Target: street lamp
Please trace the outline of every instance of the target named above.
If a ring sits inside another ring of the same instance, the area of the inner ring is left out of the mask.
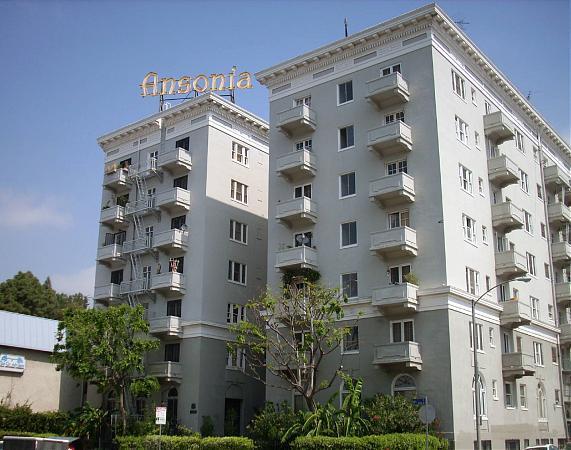
[[[475,397],[476,431],[476,441],[477,443],[476,450],[481,450],[480,423],[481,419],[480,410],[481,406],[480,403],[479,380],[479,375],[477,353],[477,330],[475,312],[475,306],[486,294],[500,286],[508,283],[512,281],[528,282],[532,279],[528,277],[520,277],[515,279],[502,282],[490,288],[476,299],[471,301],[472,329],[472,343],[473,349],[474,371],[474,393]]]

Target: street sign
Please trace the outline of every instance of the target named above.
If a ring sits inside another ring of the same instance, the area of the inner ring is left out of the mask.
[[[167,421],[166,422],[167,416],[167,408],[165,407],[156,407],[156,422],[154,422],[158,425],[166,425]]]
[[[425,404],[420,408],[418,413],[420,419],[423,424],[428,424],[433,422],[436,416],[435,412],[435,408],[431,405],[427,405]]]
[[[412,400],[413,404],[418,406],[425,405],[426,403],[426,398],[416,398]]]

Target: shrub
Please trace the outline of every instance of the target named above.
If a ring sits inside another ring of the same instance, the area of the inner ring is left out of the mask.
[[[48,433],[63,434],[69,417],[68,413],[56,411],[46,412],[32,412],[30,405],[17,405],[12,408],[0,403],[0,428],[7,430],[24,431],[34,433]]]
[[[418,414],[418,407],[412,404],[409,400],[402,396],[390,396],[379,394],[374,397],[365,401],[365,412],[369,419],[371,424],[370,433],[376,435],[381,435],[393,433],[422,433],[424,429],[423,425],[420,421]]]
[[[204,437],[214,436],[215,426],[213,420],[210,416],[202,416],[202,425],[200,429],[200,434]]]
[[[209,450],[254,450],[254,444],[252,440],[247,438],[241,437],[208,437],[200,440],[200,449]]]
[[[327,449],[368,450],[372,448],[363,438],[353,437],[333,437],[319,436],[311,437],[303,436],[298,438],[292,443],[291,448],[295,450],[316,450]]]
[[[383,450],[387,449],[394,450],[426,450],[426,444],[425,435],[404,433],[402,434],[391,434],[379,436],[353,437],[327,437],[323,436],[309,437],[298,437],[292,444],[292,449],[297,450],[322,450],[326,449],[333,450]],[[428,450],[447,450],[449,442],[429,435]]]
[[[287,402],[285,401],[278,405],[271,402],[267,402],[262,410],[255,416],[247,427],[246,431],[246,435],[254,440],[257,449],[263,450],[268,449],[284,448],[285,449],[289,448],[289,441],[282,443],[281,439],[285,432],[293,426],[298,420],[299,415],[294,412]]]
[[[51,437],[56,436],[59,434],[57,433],[37,433],[21,431],[7,430],[0,430],[0,440],[4,438],[4,436],[22,436],[27,437],[31,436],[36,437]]]
[[[240,437],[215,437],[201,438],[194,436],[164,436],[150,435],[148,436],[124,436],[115,438],[118,444],[118,450],[154,450],[159,448],[159,439],[161,444],[161,450],[220,450],[224,449],[231,450],[254,450],[254,445],[251,439]]]

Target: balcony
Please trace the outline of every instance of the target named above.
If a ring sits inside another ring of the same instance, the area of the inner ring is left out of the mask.
[[[176,148],[176,149],[159,155],[157,163],[158,168],[164,170],[168,170],[169,172],[178,174],[190,171],[192,167],[191,153],[187,150],[182,148]]]
[[[185,277],[183,274],[176,272],[168,272],[161,274],[153,275],[151,281],[151,290],[154,292],[158,292],[164,295],[180,295],[184,294],[186,290],[185,281]]]
[[[367,82],[367,92],[366,99],[375,104],[379,109],[398,104],[404,103],[409,101],[409,91],[407,82],[400,73],[396,72],[389,75],[378,78]]]
[[[114,265],[126,262],[125,261],[122,251],[122,244],[112,244],[110,245],[106,245],[102,247],[98,248],[97,253],[96,260],[101,263],[108,265]]]
[[[304,197],[299,198],[279,203],[276,209],[276,220],[280,223],[282,223],[290,227],[300,225],[311,225],[316,223],[317,219],[317,205],[311,199]]]
[[[504,233],[508,233],[514,230],[523,228],[524,220],[522,210],[514,205],[512,202],[505,202],[496,204],[491,206],[492,218],[492,225],[496,230]]]
[[[394,343],[375,346],[373,364],[392,367],[400,370],[408,368],[416,370],[422,370],[422,361],[420,349],[420,345],[415,342],[400,342],[398,343]]]
[[[120,291],[121,295],[140,295],[150,293],[150,288],[151,282],[150,278],[139,278],[129,281],[123,281],[120,286]]]
[[[300,268],[306,268],[317,269],[317,252],[315,249],[305,246],[299,246],[301,247],[288,248],[277,252],[276,257],[276,262],[275,269],[288,270]]]
[[[187,248],[188,242],[188,232],[178,229],[173,229],[167,231],[156,234],[153,236],[152,245],[153,248],[162,250],[167,252],[177,250],[183,250]]]
[[[560,326],[561,331],[560,338],[560,343],[563,344],[567,344],[571,343],[571,324],[565,323],[561,323]]]
[[[556,302],[565,305],[571,302],[571,282],[560,282],[555,284]]]
[[[511,250],[495,253],[496,267],[496,275],[501,278],[509,280],[526,275],[527,273],[527,261],[525,256],[512,249]]]
[[[519,169],[513,161],[505,155],[501,155],[487,160],[489,181],[495,186],[499,188],[503,188],[509,185],[518,183],[520,179],[519,174]]]
[[[300,105],[279,113],[277,119],[277,128],[287,135],[298,135],[313,132],[317,126],[315,113],[308,105]]]
[[[129,166],[129,172],[128,174],[131,179],[136,177],[144,179],[158,174],[158,167],[157,158],[149,158],[145,161],[140,162],[138,169],[133,165]]]
[[[518,352],[514,352],[510,353],[502,353],[502,370],[503,378],[509,380],[513,380],[521,378],[525,376],[532,376],[535,374],[535,370],[533,356]]]
[[[381,157],[388,157],[399,153],[412,151],[412,136],[410,126],[401,121],[394,122],[369,131],[367,135],[367,147],[371,150],[377,151]]]
[[[571,209],[561,202],[557,203],[553,203],[548,205],[548,218],[550,223],[554,223],[557,226],[568,223],[571,223]]]
[[[529,325],[531,323],[529,306],[524,304],[519,300],[514,299],[501,303],[503,310],[500,314],[500,326],[512,329],[525,325]]]
[[[497,145],[514,138],[514,124],[500,111],[493,112],[495,113],[488,114],[483,117],[485,135],[488,137]]]
[[[154,318],[149,320],[149,333],[158,337],[167,338],[182,338],[183,332],[182,325],[182,321],[180,317],[174,316],[167,316],[163,317]]]
[[[414,178],[406,173],[401,172],[396,174],[385,176],[377,180],[370,182],[369,187],[369,199],[372,201],[377,201],[384,206],[393,206],[405,203],[409,203],[415,201],[415,193]]]
[[[290,179],[296,179],[306,177],[315,176],[317,170],[316,163],[316,157],[312,152],[306,149],[306,150],[295,151],[277,158],[276,163],[276,171],[278,175],[284,176]]]
[[[104,174],[103,186],[116,192],[124,190],[130,188],[131,182],[128,176],[128,169],[117,169],[115,170]]]
[[[409,256],[416,256],[417,254],[416,230],[408,227],[400,227],[391,229],[383,231],[371,233],[371,243],[370,250],[385,258]]]
[[[125,209],[125,214],[128,215],[136,214],[140,216],[147,215],[156,211],[155,204],[155,197],[148,197],[142,199],[127,203]]]
[[[571,245],[565,241],[555,242],[551,243],[552,254],[552,258],[553,262],[559,264],[564,263],[568,263],[571,259]]]
[[[128,225],[125,215],[125,208],[121,206],[114,206],[102,209],[100,217],[100,222],[103,224],[122,227]]]
[[[109,305],[115,305],[121,303],[122,298],[120,292],[120,285],[111,283],[106,285],[95,287],[93,297],[95,301]]]
[[[147,375],[157,378],[160,382],[171,383],[180,383],[182,380],[182,364],[177,362],[165,361],[163,362],[155,362],[147,364]]]
[[[123,242],[123,254],[127,255],[133,253],[143,253],[151,250],[152,237],[148,236],[143,237],[128,241]]]
[[[563,372],[567,373],[571,372],[571,359],[565,358],[563,359],[562,360],[562,370]],[[567,392],[567,397],[571,397],[571,392]],[[571,398],[568,400],[566,401],[571,401]]]
[[[552,190],[559,190],[563,188],[570,189],[570,182],[569,177],[565,175],[564,171],[556,165],[544,167],[544,178],[546,187]]]
[[[190,210],[190,191],[180,188],[176,188],[160,193],[156,195],[156,206],[166,210],[172,213],[181,213]]]
[[[416,311],[418,303],[417,298],[417,292],[418,288],[416,285],[409,283],[402,283],[372,290],[372,305],[377,307],[385,316],[403,314],[414,312]]]

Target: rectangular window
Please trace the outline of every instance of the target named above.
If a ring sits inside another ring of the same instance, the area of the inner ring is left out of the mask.
[[[504,384],[505,405],[505,406],[511,408],[515,407],[515,404],[513,394],[513,384],[509,382],[508,382]]]
[[[452,71],[452,83],[453,91],[459,96],[463,99],[467,98],[466,97],[465,92],[465,81],[458,73],[453,70]]]
[[[306,150],[311,151],[312,149],[312,139],[306,139],[295,143],[295,147],[296,151],[301,151]]]
[[[401,321],[396,321],[391,323],[391,342],[395,343],[402,342],[410,342],[414,341],[414,322],[411,320],[405,320]]]
[[[522,409],[527,409],[528,406],[527,401],[527,387],[524,383],[519,385],[520,397],[520,404]]]
[[[229,259],[228,270],[228,281],[244,285],[246,285],[247,267],[245,264],[240,263],[230,260]]]
[[[551,348],[552,359],[552,363],[554,364],[558,364],[558,356],[557,347],[553,346]]]
[[[546,238],[546,225],[544,223],[540,223],[541,232],[541,236],[542,238]]]
[[[351,172],[346,174],[340,175],[340,197],[342,198],[352,196],[356,194],[356,189],[355,172]]]
[[[239,242],[245,244],[247,244],[248,225],[242,223],[231,219],[230,222],[230,232],[229,236],[231,240]]]
[[[294,104],[296,106],[301,106],[305,105],[307,106],[311,106],[311,96],[306,96],[301,98],[295,99]]]
[[[478,178],[478,190],[479,194],[483,196],[484,194],[484,183],[482,178]]]
[[[173,179],[173,188],[180,188],[186,190],[188,190],[188,175],[187,175]]]
[[[110,283],[112,284],[116,284],[118,285],[122,283],[123,279],[123,269],[119,269],[121,270],[116,270],[111,272],[110,277]]]
[[[519,169],[520,179],[520,186],[523,191],[527,193],[529,193],[529,180],[528,176],[523,170]]]
[[[554,392],[555,401],[555,405],[559,405],[558,406],[561,404],[561,400],[560,391],[559,389],[555,389]]]
[[[169,272],[179,273],[183,273],[184,267],[184,256],[180,257],[169,258]]]
[[[355,221],[349,222],[341,224],[341,248],[345,247],[357,245],[357,226]]]
[[[473,88],[471,88],[471,99],[473,104],[476,105],[477,105],[477,91]]]
[[[535,276],[537,275],[536,270],[535,260],[535,256],[529,253],[526,253],[527,259],[527,269],[529,274]]]
[[[536,185],[537,195],[538,199],[542,200],[543,202],[543,190],[541,185],[539,184]]]
[[[466,282],[467,290],[470,294],[475,295],[479,294],[479,279],[480,275],[479,272],[466,266]]]
[[[542,344],[537,342],[533,342],[534,356],[534,363],[539,366],[543,366],[544,364],[542,345]]]
[[[381,70],[381,76],[386,76],[396,72],[397,73],[401,73],[401,66],[400,64],[396,64],[389,67],[383,68]]]
[[[353,100],[353,90],[352,81],[348,81],[338,85],[338,105],[343,105],[341,104],[347,103]]]
[[[460,185],[463,190],[471,194],[472,194],[473,190],[473,178],[472,171],[460,164],[459,169]]]
[[[484,105],[485,107],[485,113],[486,115],[491,113],[492,112],[492,108],[490,103],[487,101],[486,100]]]
[[[358,297],[358,278],[357,273],[347,273],[341,275],[341,286],[342,294],[346,297],[350,299]]]
[[[235,180],[231,180],[231,198],[241,203],[248,204],[248,186],[239,182]]]
[[[296,186],[294,189],[294,198],[301,198],[303,197],[311,199],[312,195],[312,185],[310,184],[305,184],[307,185]]]
[[[524,143],[524,138],[522,133],[521,133],[517,130],[515,130],[515,138],[516,148],[521,151],[524,152],[525,152]]]
[[[488,242],[487,232],[487,228],[486,226],[482,226],[482,242],[485,244],[489,243]]]
[[[477,333],[477,337],[476,344],[477,345],[476,349],[480,351],[483,351],[483,328],[482,324],[476,324]],[[474,349],[473,348],[473,322],[469,321],[470,341],[470,348]]]
[[[182,230],[180,229],[186,228],[186,215],[182,215],[184,216],[179,216],[171,218],[171,229],[177,229]]]
[[[463,143],[468,146],[468,132],[469,132],[467,123],[465,122],[457,116],[455,118],[456,134],[457,138]]]
[[[403,266],[397,266],[389,268],[389,272],[390,284],[401,284],[406,282],[406,277],[411,271],[411,265],[405,265]]]
[[[248,167],[249,161],[249,150],[247,147],[236,142],[232,142],[232,160],[241,164]]]
[[[246,362],[244,349],[237,349],[233,351],[228,351],[227,356],[227,360],[226,367],[232,369],[245,370]]]
[[[359,340],[358,327],[354,326],[350,328],[349,333],[344,336],[342,348],[343,352],[359,352]]]
[[[554,320],[553,305],[548,305],[548,318],[551,322],[552,321]]]
[[[354,129],[353,125],[352,125],[339,129],[339,149],[342,150],[353,147],[354,145]]]
[[[175,146],[175,148],[181,148],[188,151],[190,148],[190,141],[189,137],[186,137],[182,139],[176,141]]]
[[[164,351],[164,361],[176,362],[180,362],[180,343],[171,343],[169,344],[165,344]]]
[[[235,304],[229,303],[227,306],[227,323],[232,324],[236,324],[245,320],[245,306],[239,304]]]
[[[475,221],[467,215],[463,214],[462,217],[463,228],[464,234],[464,238],[470,242],[475,243],[476,243]]]
[[[399,161],[395,161],[387,164],[386,167],[386,171],[387,175],[393,175],[399,173],[407,173],[408,168],[407,167],[407,160],[403,160]]]
[[[404,210],[402,211],[394,212],[388,214],[388,225],[389,229],[392,229],[406,226],[410,226],[409,215],[409,210]]]
[[[306,247],[312,247],[312,237],[313,233],[311,232],[302,232],[300,233],[296,233],[294,236],[294,246],[297,247],[305,246]]]
[[[548,279],[550,279],[550,268],[549,264],[545,263],[544,264],[544,269],[545,277]]]
[[[496,379],[492,380],[492,396],[494,400],[498,400],[498,384]]]
[[[489,343],[490,347],[495,348],[495,337],[494,328],[490,327],[489,330]]]
[[[528,212],[524,210],[523,209],[524,217],[524,225],[525,229],[528,233],[533,234],[533,224],[532,215]]]
[[[170,316],[181,317],[181,300],[170,300],[172,301],[167,301],[167,316]]]
[[[399,112],[387,114],[385,117],[385,124],[387,125],[396,121],[406,122],[405,121],[404,111],[399,111]]]
[[[538,299],[534,297],[530,297],[531,308],[532,318],[538,320],[539,320],[539,299]]]
[[[478,148],[480,148],[480,136],[478,132],[474,132],[474,138],[475,146]]]

